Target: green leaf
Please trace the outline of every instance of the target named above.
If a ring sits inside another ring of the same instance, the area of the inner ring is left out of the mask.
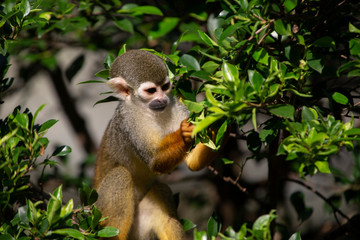
[[[201,21],[206,21],[206,20],[208,16],[207,12],[205,11],[201,11],[203,12],[197,13],[193,12],[189,13],[189,16],[193,17],[198,20]]]
[[[293,10],[297,5],[297,0],[285,0],[284,3],[284,5],[286,12],[289,12]]]
[[[258,72],[255,70],[248,70],[248,75],[250,83],[251,83],[254,88],[256,92],[260,92],[258,91],[260,90],[262,85],[265,80],[263,76]]]
[[[110,68],[112,65],[115,59],[115,58],[110,52],[105,59],[104,63],[104,67],[107,69],[111,69]]]
[[[108,79],[109,75],[109,69],[106,69],[102,70],[96,73],[95,76],[98,77],[102,78],[106,80]]]
[[[279,117],[287,118],[293,120],[294,120],[294,116],[295,110],[294,106],[290,105],[286,105],[278,104],[280,105],[276,105],[269,107],[269,112]]]
[[[299,191],[298,191],[296,192],[295,192],[291,195],[290,200],[298,215],[298,219],[302,221],[304,221],[308,219],[312,214],[313,213],[313,209],[310,207],[306,207],[304,199],[305,199],[305,197],[303,193]]]
[[[19,10],[23,13],[23,16],[22,17],[24,18],[29,15],[29,14],[31,10],[31,8],[29,0],[22,0],[20,4]]]
[[[349,101],[347,97],[344,95],[338,92],[334,92],[332,95],[332,99],[336,102],[340,104],[344,105],[348,104]]]
[[[118,101],[120,100],[116,97],[114,96],[110,96],[108,97],[107,97],[101,100],[97,101],[94,105],[94,106],[101,103],[113,102],[114,101]]]
[[[38,132],[40,133],[45,131],[52,127],[52,126],[58,122],[58,120],[52,119],[51,119],[47,121],[40,126],[40,128]]]
[[[215,114],[213,115],[209,115],[204,119],[201,122],[197,123],[193,131],[193,135],[195,135],[199,132],[205,129],[210,126],[210,125],[223,117],[223,115],[219,114]]]
[[[319,171],[319,172],[323,173],[327,173],[329,174],[331,173],[328,162],[324,161],[318,161],[314,163],[316,164],[315,165]]]
[[[15,118],[15,122],[16,122],[23,128],[27,129],[28,127],[29,122],[29,118],[27,114],[25,113],[22,114],[18,113]]]
[[[252,122],[254,130],[257,131],[257,123],[256,112],[257,112],[255,107],[254,109],[253,107],[252,112]]]
[[[183,102],[186,106],[190,112],[199,113],[204,109],[204,105],[200,103],[195,102],[187,100],[183,100]]]
[[[72,150],[69,146],[65,145],[64,145],[59,147],[53,152],[54,153],[50,156],[65,156],[69,154],[69,152],[70,154]]]
[[[27,209],[27,216],[28,220],[31,224],[36,225],[37,219],[37,211],[33,203],[28,199],[26,199]]]
[[[31,127],[34,126],[35,121],[40,111],[42,111],[42,109],[47,105],[45,104],[44,104],[40,106],[36,111],[33,118],[32,117]]]
[[[316,111],[314,109],[306,107],[307,106],[304,106],[302,112],[302,121],[305,122],[311,122],[312,120],[316,120],[318,119],[318,115]]]
[[[70,228],[65,228],[63,229],[58,229],[50,232],[51,234],[55,234],[67,236],[77,239],[82,240],[86,239],[85,238],[82,233],[78,230]]]
[[[211,47],[218,46],[218,44],[205,33],[200,30],[198,30],[198,33],[200,37],[204,42],[207,45]]]
[[[96,206],[93,206],[92,213],[91,229],[95,229],[99,222],[102,216],[101,212],[98,210]]]
[[[241,22],[239,22],[233,25],[231,25],[224,30],[220,36],[218,42],[219,40],[219,44],[220,43],[226,39],[228,37],[234,34],[235,31],[238,30],[241,25],[243,25],[243,23]]]
[[[123,44],[123,45],[119,51],[118,54],[118,56],[120,56],[126,52],[126,44]]]
[[[85,60],[85,58],[84,54],[82,54],[76,58],[66,70],[65,73],[66,76],[69,81],[70,82],[73,78],[79,71],[82,67]]]
[[[98,194],[96,190],[95,189],[91,189],[90,193],[88,197],[88,203],[86,204],[90,205],[94,204],[97,200],[98,198]]]
[[[193,229],[196,227],[196,224],[195,224],[191,221],[187,219],[181,219],[180,221],[183,227],[183,230],[186,231]]]
[[[205,231],[202,231],[198,232],[197,229],[194,229],[194,234],[193,232],[194,240],[207,240],[207,236]]]
[[[280,35],[286,36],[290,36],[292,35],[291,26],[292,25],[284,23],[281,19],[279,19],[275,21],[274,24],[275,31]]]
[[[254,60],[267,66],[268,66],[269,62],[269,54],[267,52],[264,48],[259,48],[261,49],[258,49],[254,52],[252,56]]]
[[[275,213],[275,210],[271,210],[269,214],[263,215],[256,219],[256,220],[253,225],[252,229],[253,233],[255,239],[271,239],[270,225],[273,220],[277,217]]]
[[[324,36],[326,37],[322,37],[316,40],[313,44],[314,46],[321,47],[326,47],[331,48],[335,50],[336,48],[335,42],[333,38],[328,36]]]
[[[224,158],[221,159],[221,160],[223,164],[227,165],[230,164],[234,164],[235,162],[231,160]]]
[[[301,237],[300,232],[295,232],[297,233],[292,234],[290,238],[288,239],[291,240],[301,240]]]
[[[207,232],[208,236],[212,239],[212,237],[217,237],[217,236],[221,229],[221,223],[218,216],[215,213],[209,218],[207,228]]]
[[[321,57],[314,56],[312,52],[308,52],[306,56],[307,64],[313,69],[321,74],[324,67],[323,62]]]
[[[51,197],[47,206],[47,218],[49,225],[50,226],[51,226],[57,222],[60,219],[62,203],[62,185],[61,185],[52,193],[54,194],[50,194]]]
[[[331,205],[326,202],[324,205],[326,211],[327,210],[329,212],[333,212],[334,210],[333,206],[337,209],[339,208],[341,204],[341,200],[342,198],[340,194],[334,194],[327,199],[330,203],[331,202],[332,206]]]
[[[119,230],[114,227],[110,227],[108,226],[104,228],[97,232],[96,236],[101,237],[113,237],[119,234]]]
[[[358,38],[353,38],[355,39],[351,39],[349,42],[350,54],[353,55],[359,55],[360,53],[360,39]]]
[[[350,129],[344,132],[344,135],[360,135],[360,128],[354,128]]]
[[[229,82],[234,82],[238,81],[239,78],[238,77],[239,74],[237,68],[233,65],[229,63],[225,62],[224,62],[222,66],[222,72],[225,80]]]
[[[87,80],[89,81],[84,81],[77,84],[81,84],[96,83],[106,83],[106,81],[102,80]]]
[[[226,134],[228,127],[228,123],[229,125],[228,121],[224,121],[223,123],[218,130],[216,136],[216,142],[215,140],[216,145],[220,145],[222,142],[225,136],[225,132]]]
[[[185,66],[191,71],[191,70],[200,71],[200,66],[198,62],[195,57],[192,56],[187,54],[185,54],[180,57],[180,63]]]
[[[208,81],[212,80],[211,78],[211,74],[207,72],[203,71],[197,71],[193,72],[190,76],[196,78],[204,80],[208,80]]]
[[[202,65],[202,70],[203,68],[206,72],[211,73],[212,73],[217,70],[217,69],[220,65],[219,64],[214,62],[215,61],[209,61],[207,62]]]
[[[63,217],[67,215],[72,213],[73,207],[73,199],[70,199],[66,205],[61,208],[61,211],[60,216]]]
[[[5,233],[7,234],[3,234],[0,236],[0,240],[15,240],[15,238],[14,238],[9,234]]]
[[[122,30],[128,32],[132,34],[134,34],[134,27],[132,22],[128,19],[125,18],[121,20],[114,20],[114,22],[118,28],[119,27]]]
[[[260,151],[262,144],[261,139],[260,141],[259,133],[253,130],[247,135],[246,140],[248,149],[254,153],[258,153]]]
[[[147,14],[154,15],[163,16],[163,15],[162,11],[158,8],[154,6],[138,6],[130,9],[130,11],[135,13],[138,14]]]
[[[23,224],[27,227],[29,227],[29,221],[27,213],[27,206],[21,206],[18,210],[18,214],[21,224]]]
[[[57,222],[60,218],[62,202],[58,199],[55,196],[51,195],[51,199],[49,201],[47,209],[47,218],[50,226],[51,226]]]
[[[165,17],[162,21],[158,23],[158,25],[154,29],[149,32],[149,38],[151,39],[155,39],[163,36],[167,34],[174,29],[177,25],[179,21],[179,18],[173,17]]]
[[[356,33],[360,33],[360,29],[356,28],[354,25],[349,22],[349,32]]]

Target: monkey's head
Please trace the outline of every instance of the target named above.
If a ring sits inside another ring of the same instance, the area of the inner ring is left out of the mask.
[[[169,96],[171,88],[171,84],[167,74],[167,68],[162,59],[149,52],[141,50],[131,50],[116,58],[110,70],[110,79],[108,82],[121,100],[128,101],[148,108],[153,111],[163,111],[170,101]]]

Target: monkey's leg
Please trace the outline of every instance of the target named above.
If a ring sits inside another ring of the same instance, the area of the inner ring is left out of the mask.
[[[137,220],[140,227],[138,228],[144,228],[137,231],[140,233],[139,239],[143,240],[153,239],[148,236],[155,233],[158,239],[163,240],[182,240],[184,235],[183,228],[180,222],[177,217],[177,213],[171,190],[168,186],[164,184],[156,183],[152,188],[145,196],[139,204]]]
[[[134,201],[133,182],[132,178],[130,174],[125,168],[121,167],[117,167],[106,174],[106,175],[98,189],[98,194],[99,196],[97,201],[95,204],[101,211],[103,217],[109,217],[104,224],[108,226],[112,226],[119,229],[120,233],[117,237],[111,238],[118,240],[126,240],[132,225],[134,216]]]

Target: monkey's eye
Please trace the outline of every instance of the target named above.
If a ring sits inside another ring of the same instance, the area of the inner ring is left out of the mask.
[[[152,94],[156,92],[156,88],[151,88],[144,90],[148,93]]]
[[[165,91],[169,89],[170,87],[170,83],[167,83],[165,84],[160,88],[164,91]]]

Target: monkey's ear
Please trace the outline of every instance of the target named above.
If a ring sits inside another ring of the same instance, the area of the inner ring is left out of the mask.
[[[117,77],[109,80],[108,83],[110,86],[112,88],[119,98],[123,99],[123,100],[130,95],[130,88],[125,79],[121,77]]]

